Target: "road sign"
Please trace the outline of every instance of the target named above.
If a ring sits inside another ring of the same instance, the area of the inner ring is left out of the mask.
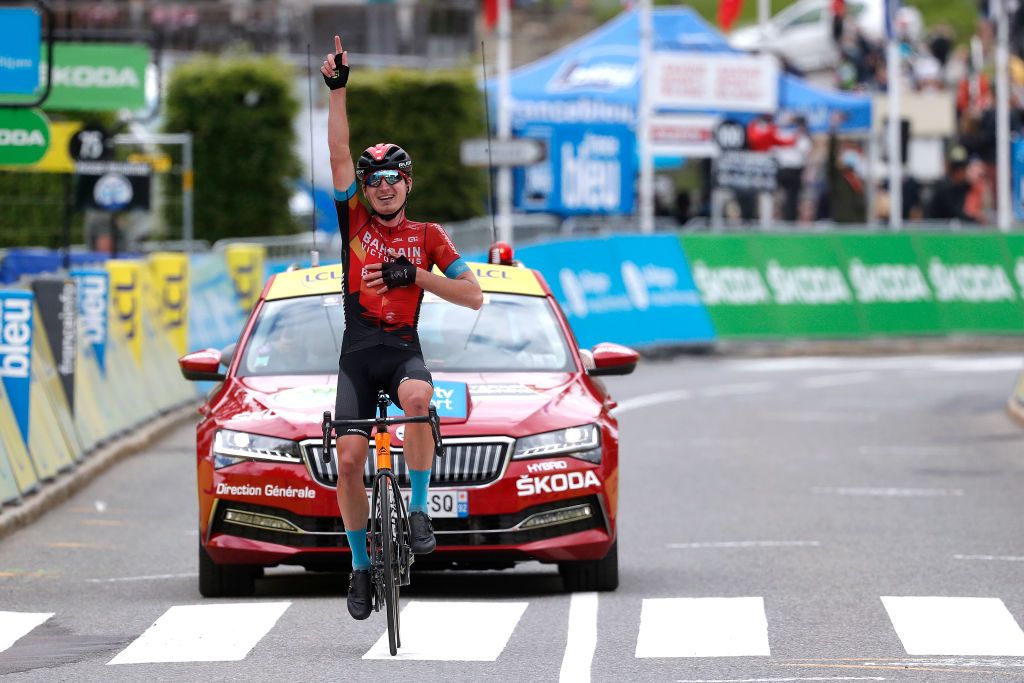
[[[146,164],[136,164],[117,162],[81,162],[75,166],[79,177],[76,205],[79,208],[93,208],[102,210],[115,211],[135,209],[148,209],[150,204],[150,184],[151,168]]]
[[[42,112],[32,109],[0,109],[0,165],[11,165],[22,166],[36,163],[45,155],[50,143],[49,121]]]
[[[157,173],[167,173],[172,167],[172,161],[170,155],[163,153],[130,153],[127,159],[130,163],[147,164]]]
[[[41,16],[36,10],[29,8],[0,8],[0,92],[7,94],[32,94],[39,85],[39,64],[41,40]]]
[[[742,150],[746,148],[747,143],[746,130],[744,125],[732,120],[723,120],[716,128],[714,134],[716,142],[721,150],[728,151]]]
[[[767,153],[740,151],[731,151],[720,154],[714,163],[714,182],[717,187],[745,191],[774,192],[777,186],[777,165],[773,157]]]
[[[89,127],[78,131],[72,138],[69,144],[69,154],[77,161],[98,161],[108,157],[111,149],[106,133],[101,128]]]
[[[460,160],[464,165],[471,166],[486,167],[490,165],[497,167],[529,166],[543,161],[547,156],[547,151],[543,141],[529,138],[518,138],[499,140],[481,139],[463,139],[460,149]]]

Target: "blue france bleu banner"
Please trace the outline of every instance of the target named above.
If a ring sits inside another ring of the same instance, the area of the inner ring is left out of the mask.
[[[524,247],[518,250],[517,255],[527,266],[541,271],[568,318],[581,347],[589,347],[604,341],[639,346],[684,343],[708,343],[716,337],[708,313],[700,298],[677,237],[673,235],[655,236],[618,236],[596,239],[564,241]]]
[[[436,408],[439,417],[466,418],[468,409],[467,400],[467,385],[462,382],[458,382],[434,380],[434,395],[430,403]],[[397,416],[404,415],[403,411],[393,405],[388,411],[388,416]]]
[[[1014,217],[1018,220],[1024,220],[1024,139],[1017,139],[1012,141],[1011,146],[1011,171],[1012,179],[1011,184],[1012,188],[1011,193]]]
[[[32,8],[0,8],[0,94],[33,94],[39,86],[41,33],[40,15]]]
[[[31,358],[33,323],[33,296],[31,292],[20,290],[0,290],[0,374],[24,442],[28,445],[30,408]]]
[[[105,363],[109,321],[108,317],[109,305],[109,271],[94,269],[73,269],[70,274],[75,281],[78,293],[78,308],[79,326],[86,342],[91,345],[101,371],[105,374]]]
[[[237,341],[246,320],[236,304],[234,287],[221,254],[213,253],[194,255],[190,260],[190,274],[188,346],[190,351],[206,348],[220,349]]]
[[[518,131],[518,136],[544,140],[548,148],[548,158],[540,164],[516,170],[515,206],[526,211],[545,211],[564,215],[587,214],[632,214],[634,203],[634,185],[636,170],[636,142],[634,133],[628,126],[611,124],[569,125],[537,125],[529,125]]]

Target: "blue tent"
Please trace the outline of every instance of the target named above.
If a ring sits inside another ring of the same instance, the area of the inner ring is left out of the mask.
[[[601,123],[635,125],[639,86],[639,24],[637,11],[627,11],[555,53],[513,71],[511,78],[511,93],[513,101],[513,124],[517,129],[532,123]],[[836,92],[814,86],[793,75],[782,73],[779,77],[779,110],[806,115],[813,133],[827,131],[832,112],[843,112],[847,118],[840,130],[846,132],[864,132],[871,128],[871,102],[869,97]],[[653,10],[653,51],[738,53],[722,35],[688,7],[666,7]]]

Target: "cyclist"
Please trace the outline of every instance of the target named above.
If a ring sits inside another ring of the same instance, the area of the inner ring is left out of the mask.
[[[346,107],[346,86],[349,73],[348,58],[339,37],[335,35],[335,53],[326,55],[321,70],[330,92],[327,130],[336,205],[341,233],[345,328],[339,365],[335,419],[369,419],[374,416],[376,391],[383,388],[408,416],[427,415],[433,392],[431,376],[423,360],[416,327],[424,290],[457,304],[479,310],[484,300],[478,282],[440,224],[409,221],[405,210],[413,185],[411,157],[400,146],[385,142],[366,149],[353,166]],[[371,611],[371,584],[366,546],[367,499],[362,475],[368,452],[369,430],[349,429],[337,439],[339,479],[336,493],[352,555],[352,570],[348,595],[348,610],[355,619],[366,619]],[[411,481],[410,519],[413,553],[430,553],[436,545],[427,508],[427,493],[433,456],[433,439],[429,424],[410,424],[405,428],[404,453]],[[357,179],[369,207],[357,200]],[[445,276],[430,272],[435,264]]]

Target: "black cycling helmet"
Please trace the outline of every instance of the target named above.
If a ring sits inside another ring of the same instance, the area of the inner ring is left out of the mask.
[[[404,149],[392,143],[380,143],[366,149],[359,158],[356,165],[356,176],[362,182],[367,174],[380,170],[398,170],[411,177],[412,165],[412,159]]]

